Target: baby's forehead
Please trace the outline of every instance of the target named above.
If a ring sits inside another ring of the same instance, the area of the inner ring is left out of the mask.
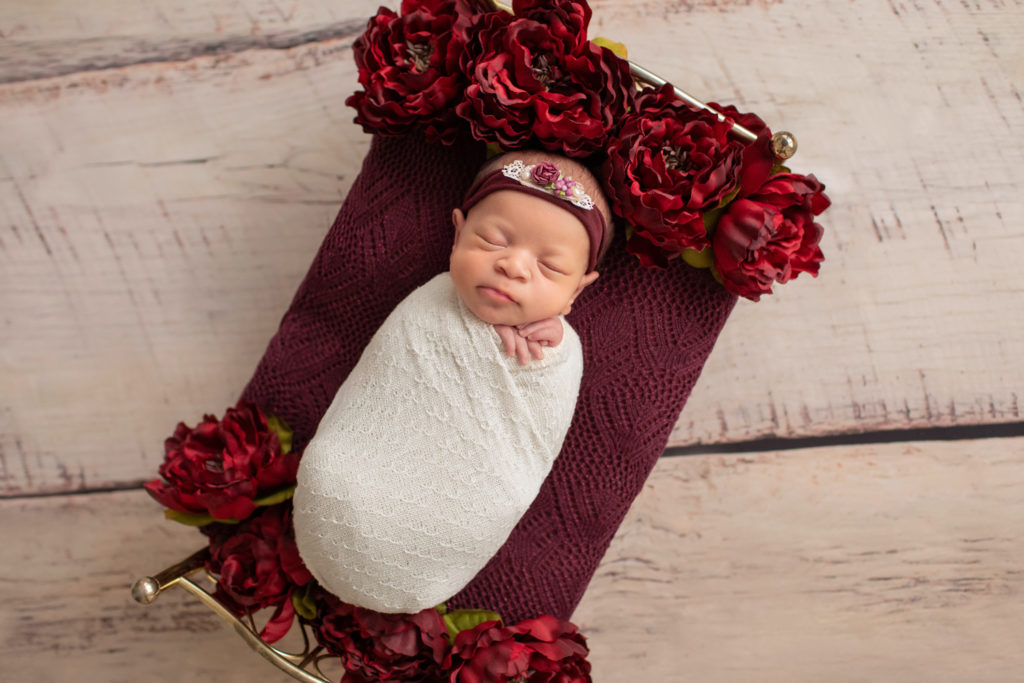
[[[589,235],[583,223],[569,210],[554,203],[514,189],[507,189],[492,193],[481,202],[490,219],[505,230],[536,233],[536,238],[554,244],[572,243],[570,244],[589,243]],[[536,230],[532,215],[525,212],[529,207],[550,220],[543,221],[544,225],[551,226],[557,223],[562,229],[544,229]]]

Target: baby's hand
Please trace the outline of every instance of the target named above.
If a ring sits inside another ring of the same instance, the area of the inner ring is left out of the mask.
[[[563,328],[560,318],[552,317],[543,320],[515,327],[504,325],[493,325],[503,343],[507,354],[516,357],[521,365],[527,365],[532,357],[538,361],[544,358],[542,347],[546,346],[551,347],[557,346],[563,339]]]
[[[556,317],[550,317],[539,321],[522,325],[517,328],[520,335],[530,341],[536,342],[541,346],[554,347],[561,343],[563,336],[563,325],[560,318]],[[542,354],[538,359],[543,358]]]

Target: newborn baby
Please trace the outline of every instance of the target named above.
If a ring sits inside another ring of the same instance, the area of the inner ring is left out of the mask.
[[[583,289],[597,278],[596,265],[610,238],[607,205],[593,176],[578,162],[544,153],[521,151],[500,158],[483,167],[461,208],[453,211],[455,238],[448,272],[440,274],[405,298],[384,322],[337,393],[302,456],[294,500],[294,523],[299,553],[319,584],[348,603],[387,613],[413,613],[442,603],[461,590],[500,548],[532,502],[558,454],[573,415],[583,366],[580,339],[562,318]]]

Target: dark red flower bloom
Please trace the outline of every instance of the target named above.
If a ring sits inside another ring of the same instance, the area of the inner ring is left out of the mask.
[[[633,226],[627,248],[639,257],[645,266],[666,267],[669,259],[676,257],[686,248],[701,250],[709,245],[703,218],[704,212],[714,208],[738,186],[744,144],[729,135],[731,120],[719,121],[717,116],[705,111],[695,111],[676,98],[670,84],[658,89],[648,89],[637,98],[636,110],[625,118],[617,136],[610,144],[603,172],[605,183],[614,211]]]
[[[459,632],[445,665],[450,671],[448,683],[504,683],[514,681],[534,683],[587,683],[591,681],[586,641],[573,624],[547,616],[526,620],[510,627],[503,627],[497,622],[486,622],[473,629]]]
[[[816,275],[823,257],[819,244],[824,229],[813,219],[830,205],[822,184],[812,175],[805,176],[791,173],[777,173],[754,192],[729,204],[718,220],[713,239],[714,265],[728,291],[755,301],[763,294],[769,294],[774,282],[784,283],[804,271]]]
[[[218,577],[215,595],[226,606],[238,615],[274,605],[279,608],[262,635],[269,643],[283,636],[291,622],[293,611],[290,597],[293,590],[310,582],[313,578],[299,556],[291,522],[290,503],[268,506],[238,525],[214,524],[202,528],[210,540],[210,557],[206,565],[207,569]]]
[[[777,160],[771,152],[770,144],[772,133],[765,122],[754,113],[741,113],[732,105],[720,105],[710,101],[707,105],[728,117],[730,125],[735,121],[757,135],[757,139],[753,142],[733,136],[744,145],[740,174],[740,197],[755,190],[765,182],[775,167]]]
[[[370,21],[366,31],[355,43],[353,49],[363,91],[351,95],[345,103],[359,111],[355,120],[368,132],[396,135],[403,134],[420,125],[429,139],[451,143],[461,125],[454,115],[453,106],[467,84],[457,61],[464,48],[462,39],[451,30],[459,16],[454,0],[404,0],[401,17],[383,6]],[[458,5],[465,11],[471,11],[468,1]]]
[[[415,614],[385,614],[346,604],[324,592],[320,601],[318,616],[313,624],[318,641],[331,652],[340,655],[346,673],[343,683],[367,683],[381,681],[435,682],[441,680],[442,673],[441,666],[450,647],[446,638],[447,628],[440,614],[435,609],[427,609]]]
[[[184,513],[207,513],[217,519],[245,519],[255,510],[254,499],[280,488],[295,483],[299,457],[296,453],[283,454],[277,432],[268,427],[267,418],[255,405],[243,401],[227,411],[222,421],[209,414],[193,429],[179,422],[174,434],[165,441],[165,460],[158,470],[162,478],[144,485],[150,495],[167,507]]]
[[[606,48],[595,45],[585,38],[591,11],[585,2],[574,0],[518,0],[514,4],[515,15],[488,12],[458,26],[467,43],[461,66],[471,81],[455,111],[470,124],[474,138],[495,143],[505,149],[514,149],[533,144],[571,156],[584,157],[602,149],[614,127],[632,104],[633,90],[628,64]]]

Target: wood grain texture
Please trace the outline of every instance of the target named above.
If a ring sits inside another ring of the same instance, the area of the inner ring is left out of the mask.
[[[574,619],[588,635],[597,683],[635,680],[736,682],[841,683],[899,681],[995,683],[1016,680],[1024,663],[1019,641],[1024,629],[1024,524],[1024,438],[962,442],[927,442],[865,447],[663,459],[623,525]],[[130,601],[128,589],[133,580],[177,561],[202,545],[198,532],[163,520],[158,507],[141,490],[0,501],[0,538],[9,555],[0,572],[0,675],[4,680],[171,681],[193,680],[288,681],[246,648],[228,627],[176,589],[145,608]]]
[[[105,1],[87,9],[62,0],[40,4],[8,3],[0,12],[0,300],[0,491],[8,495],[122,486],[152,477],[174,422],[224,410],[241,390],[338,206],[369,144],[342,103],[356,83],[350,40],[377,3],[198,3]],[[814,173],[827,184],[835,206],[825,215],[827,260],[817,281],[803,276],[756,305],[740,302],[669,443],[729,443],[767,436],[815,436],[860,431],[1020,421],[1019,391],[1024,382],[1024,320],[1018,264],[1024,251],[1023,148],[1024,6],[1019,2],[780,1],[595,2],[592,33],[626,42],[634,59],[699,96],[759,112],[777,129],[792,129],[801,141],[793,170]]]
[[[1024,525],[1024,438],[961,442],[930,442],[662,460],[616,537],[575,618],[591,639],[596,681],[625,681],[630,670],[659,681],[769,682],[864,682],[873,681],[1000,682],[1018,679],[1024,660],[1019,644],[1024,628]]]

